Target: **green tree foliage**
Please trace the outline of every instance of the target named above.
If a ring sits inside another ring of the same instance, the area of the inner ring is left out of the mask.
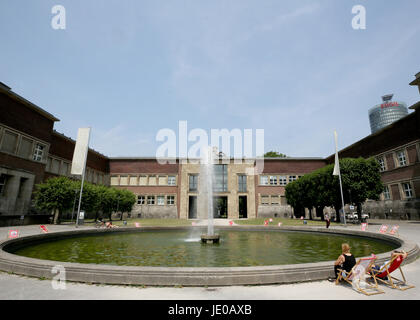
[[[73,207],[76,187],[75,182],[65,177],[60,177],[56,178],[49,179],[44,183],[38,184],[35,192],[35,204],[38,209],[54,213],[54,224],[58,224],[63,211],[71,209]]]
[[[36,185],[35,202],[38,209],[47,211],[54,212],[54,224],[59,223],[61,214],[65,211],[72,209],[74,204],[78,206],[78,197],[81,186],[81,181],[75,181],[65,177],[50,178],[44,183]],[[117,211],[122,212],[131,212],[132,208],[136,201],[136,197],[131,191],[113,188],[102,185],[96,185],[85,182],[82,195],[81,210],[86,212],[95,213],[95,221],[101,213],[111,218],[112,213]]]
[[[275,157],[280,158],[284,158],[288,157],[284,154],[274,151],[268,151],[270,152],[266,152],[264,155],[265,158]]]
[[[338,176],[332,176],[334,164],[331,164],[304,176],[298,180],[287,185],[285,194],[288,202],[291,205],[299,212],[301,208],[316,208],[316,216],[323,218],[323,208],[329,206],[335,208],[337,213],[341,209],[342,205]],[[349,158],[340,159],[340,169],[342,180],[344,202],[348,204],[356,204],[360,214],[362,203],[368,199],[374,200],[378,200],[383,188],[380,175],[379,166],[376,160],[372,158],[368,159],[359,158],[355,159]],[[336,219],[340,219],[339,214]]]

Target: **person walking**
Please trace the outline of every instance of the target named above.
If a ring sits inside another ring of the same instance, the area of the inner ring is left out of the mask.
[[[330,225],[330,217],[328,212],[324,214],[324,219],[326,222],[326,228],[328,229]]]

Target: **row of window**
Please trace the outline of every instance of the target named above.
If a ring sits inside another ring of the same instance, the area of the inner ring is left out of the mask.
[[[395,151],[392,155],[392,157],[394,161],[394,165],[397,167],[401,167],[405,166],[409,164],[408,161],[407,150],[405,149],[400,149],[402,150]],[[387,165],[385,156],[376,157],[380,167],[380,171],[383,172],[387,170]]]
[[[412,186],[410,182],[405,182],[400,184],[401,188],[404,198],[405,199],[409,199],[414,198],[414,194]],[[386,185],[384,188],[383,193],[384,200],[390,200],[392,199],[392,195],[390,186]]]
[[[216,171],[215,169],[215,174],[213,184],[213,192],[227,192],[228,190],[227,168],[223,168],[222,170]],[[199,174],[189,174],[189,192],[198,192],[198,184]],[[247,192],[247,176],[244,174],[238,174],[238,192]],[[219,166],[225,166],[224,164]]]
[[[168,205],[175,205],[175,195],[138,195],[137,198],[137,204],[140,205]]]
[[[264,186],[268,185],[279,186],[285,186],[289,183],[297,180],[297,179],[302,177],[303,176],[289,175],[290,176],[282,175],[261,175],[260,178],[260,185]]]
[[[71,176],[71,162],[56,158],[48,156],[46,168],[46,171],[55,174],[65,176]],[[102,173],[90,168],[86,168],[85,178],[88,182],[96,184],[106,184],[105,174]]]
[[[260,200],[261,198],[261,205],[287,205],[286,197],[285,196],[277,195],[261,195]]]
[[[111,176],[111,181],[110,179],[111,186],[170,186],[177,186],[177,180],[175,175],[139,175],[141,176],[135,175],[121,175],[117,176]]]
[[[4,127],[0,126],[0,151],[8,153],[25,159],[34,161],[39,162],[43,162],[46,160],[47,150],[47,145],[28,136],[24,135],[19,132],[8,129]]]

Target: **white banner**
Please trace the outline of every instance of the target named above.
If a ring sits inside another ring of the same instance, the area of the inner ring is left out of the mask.
[[[78,133],[76,144],[74,151],[71,170],[71,175],[82,175],[86,164],[87,157],[89,145],[90,132],[90,128],[79,128]]]

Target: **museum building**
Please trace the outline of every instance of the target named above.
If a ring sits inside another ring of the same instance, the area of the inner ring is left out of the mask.
[[[0,82],[0,217],[38,214],[32,202],[35,185],[55,176],[67,176],[73,178],[70,173],[75,141],[54,130],[54,125],[59,119],[15,93],[7,86]],[[86,181],[96,184],[102,184],[130,190],[138,197],[131,216],[147,218],[200,218],[200,165],[179,159],[173,163],[161,164],[154,158],[108,157],[90,148],[87,161]],[[339,151],[339,157],[375,157],[380,164],[382,180],[385,187],[380,201],[367,201],[362,208],[376,218],[394,217],[405,219],[419,219],[420,205],[420,101],[409,108],[414,111],[404,117]],[[285,196],[285,186],[306,174],[334,162],[334,154],[326,158],[265,158],[263,172],[257,175],[246,175],[247,171],[256,165],[256,159],[247,159],[240,162],[227,158],[215,165],[214,203],[216,217],[233,219],[263,217],[289,217],[293,215],[293,209],[287,203]],[[420,72],[410,84],[420,88]]]

